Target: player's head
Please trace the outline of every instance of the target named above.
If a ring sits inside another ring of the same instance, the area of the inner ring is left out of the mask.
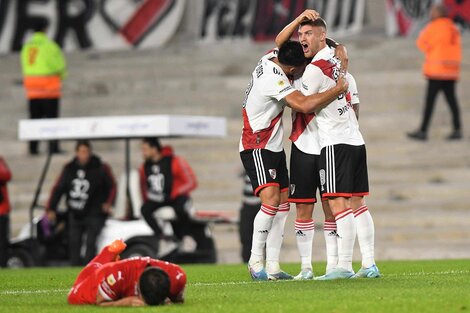
[[[303,52],[306,58],[311,58],[315,56],[317,52],[318,52],[326,46],[326,42],[327,24],[322,18],[319,18],[314,21],[310,20],[303,22],[300,26],[298,31],[299,39],[303,49]]]
[[[34,32],[46,32],[49,26],[49,23],[47,19],[39,18],[41,19],[37,19],[33,24],[32,28]]]
[[[92,153],[92,147],[90,141],[86,140],[78,140],[75,147],[75,155],[77,160],[80,165],[86,165],[89,161],[91,157]]]
[[[303,53],[301,44],[296,41],[286,41],[279,49],[278,56],[278,60],[282,68],[286,75],[290,75],[295,76],[300,72],[304,71],[306,64],[306,60]]]
[[[170,282],[169,277],[167,273],[161,269],[157,267],[149,267],[144,270],[139,279],[139,288],[142,299],[146,304],[151,305],[159,305],[164,304],[165,300],[169,295],[170,289]]]
[[[429,12],[431,20],[442,17],[446,17],[447,15],[447,8],[442,4],[435,4],[431,6],[430,13]]]
[[[142,146],[141,146],[143,158],[146,160],[151,160],[159,157],[162,149],[159,139],[155,137],[151,138],[144,138],[142,142]]]

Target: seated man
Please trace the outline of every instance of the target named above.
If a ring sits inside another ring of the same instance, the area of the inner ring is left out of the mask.
[[[183,269],[175,264],[145,257],[139,257],[118,261],[120,253],[125,249],[126,245],[122,240],[117,240],[103,249],[79,274],[68,296],[68,303],[76,305],[87,304],[94,304],[102,306],[130,306],[161,305],[169,302],[184,303],[184,290],[186,282],[186,275]]]
[[[144,162],[139,171],[141,190],[144,203],[141,209],[142,215],[154,232],[156,236],[162,236],[162,231],[159,226],[153,215],[154,212],[164,206],[169,206],[173,208],[177,217],[176,221],[172,223],[174,232],[177,238],[181,240],[184,235],[192,233],[191,229],[192,227],[189,215],[187,210],[191,205],[190,192],[196,188],[197,184],[195,176],[189,164],[182,158],[174,155],[170,146],[162,147],[158,138],[145,138],[142,144],[142,151]]]

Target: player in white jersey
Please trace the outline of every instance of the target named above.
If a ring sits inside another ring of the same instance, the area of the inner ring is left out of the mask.
[[[274,224],[281,224],[283,229],[289,206],[287,201],[288,179],[285,157],[282,144],[283,140],[282,115],[284,107],[288,106],[297,111],[307,113],[321,109],[347,89],[346,79],[340,79],[334,87],[321,93],[309,96],[305,96],[291,86],[287,75],[295,75],[303,71],[305,64],[302,48],[298,42],[287,42],[279,49],[279,53],[274,52],[262,58],[254,70],[247,90],[242,110],[244,125],[239,147],[241,158],[246,171],[252,183],[255,194],[261,198],[261,208],[255,219],[254,224],[252,251],[248,265],[251,277],[255,280],[279,279],[284,277],[278,263],[269,265],[269,244],[266,249],[266,270],[263,258],[267,239]],[[282,235],[277,234],[273,240],[278,242],[272,243],[278,250],[282,241]],[[277,214],[280,209],[284,214]]]
[[[318,126],[321,151],[320,158],[320,176],[322,197],[326,197],[337,224],[338,242],[338,266],[323,276],[316,278],[321,280],[350,278],[355,275],[352,269],[352,256],[356,232],[356,221],[351,206],[351,197],[362,197],[368,194],[368,177],[365,145],[356,119],[350,102],[346,101],[346,95],[341,95],[328,106],[316,112],[316,121]],[[299,32],[299,38],[306,56],[311,55],[313,59],[311,64],[307,66],[302,78],[302,93],[307,94],[313,94],[329,88],[342,74],[337,60],[333,58],[331,50],[325,43],[326,35],[326,24],[323,19],[318,19],[302,23]],[[370,265],[371,271],[378,273],[375,263]]]
[[[315,119],[315,114],[306,114],[292,111],[293,126],[290,138],[292,142],[290,169],[290,187],[289,202],[296,204],[295,232],[298,249],[301,259],[301,272],[294,278],[298,280],[313,279],[312,260],[312,247],[314,232],[313,212],[316,201],[316,192],[320,187],[319,168],[319,159],[321,149],[319,145],[318,130]],[[322,200],[322,206],[325,216],[324,233],[327,255],[327,272],[336,267],[338,258],[336,224],[326,199]],[[280,46],[286,41],[297,31],[302,22],[319,18],[319,14],[314,10],[306,10],[281,31],[276,38],[276,45]],[[345,47],[327,38],[327,44],[335,49],[335,56],[341,59],[343,63],[347,63],[347,53]],[[293,82],[295,88],[301,91],[301,77]],[[309,64],[312,57],[310,55]]]

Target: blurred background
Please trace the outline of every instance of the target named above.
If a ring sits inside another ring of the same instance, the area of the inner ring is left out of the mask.
[[[457,89],[463,127],[463,140],[449,142],[444,139],[452,129],[449,110],[441,94],[438,99],[427,141],[410,141],[405,135],[419,126],[423,107],[426,82],[421,73],[423,57],[415,45],[416,36],[427,21],[431,0],[203,0],[199,1],[105,0],[0,0],[0,153],[8,163],[13,174],[9,189],[11,205],[11,237],[28,221],[28,212],[46,155],[44,148],[39,156],[28,156],[27,143],[18,141],[18,121],[28,117],[18,52],[31,34],[31,24],[35,18],[47,19],[50,23],[48,34],[64,48],[69,74],[64,84],[60,110],[63,117],[164,114],[205,115],[227,117],[227,137],[220,139],[163,139],[190,163],[198,178],[199,186],[193,194],[194,205],[197,210],[219,211],[236,218],[241,205],[243,181],[239,174],[242,168],[238,152],[238,142],[242,126],[241,106],[250,75],[260,57],[273,47],[276,34],[306,8],[317,9],[329,24],[329,36],[346,45],[349,53],[349,67],[357,82],[361,101],[361,129],[367,144],[371,194],[366,200],[376,224],[376,259],[415,259],[470,258],[470,81],[470,0],[445,0],[450,15],[462,31],[463,57],[461,76]],[[218,263],[241,263],[237,224],[211,226],[218,251]],[[112,166],[118,180],[124,172],[123,141],[96,141],[93,149]],[[38,202],[45,204],[53,183],[64,163],[73,156],[74,142],[62,142],[63,153],[54,157]],[[298,262],[293,225],[294,207],[292,207],[286,230],[281,261]],[[139,140],[131,141],[131,165],[134,170],[142,163]],[[314,241],[314,260],[325,260],[323,236],[319,232]],[[290,132],[290,110],[285,111],[286,132]],[[315,221],[323,221],[321,210],[316,209]],[[290,154],[290,144],[286,139],[285,150]],[[354,257],[360,257],[358,248]]]

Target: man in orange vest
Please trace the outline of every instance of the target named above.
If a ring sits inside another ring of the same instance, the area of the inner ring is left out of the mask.
[[[444,93],[452,114],[453,128],[453,132],[446,138],[449,140],[457,140],[462,138],[461,126],[459,108],[458,102],[455,93],[455,84],[459,77],[461,58],[461,40],[459,31],[451,19],[447,17],[447,12],[444,5],[432,5],[430,12],[430,22],[422,31],[417,40],[417,46],[425,55],[425,61],[423,67],[424,76],[428,79],[428,85],[423,118],[421,126],[419,130],[407,134],[409,138],[419,140],[426,140],[428,130],[434,107],[437,94],[442,90]]]
[[[31,39],[22,47],[21,54],[21,62],[24,79],[24,85],[27,97],[29,101],[29,108],[30,118],[34,119],[43,118],[54,118],[58,117],[59,111],[59,102],[61,95],[62,80],[66,77],[66,66],[64,57],[60,48],[55,42],[47,38],[46,32],[48,27],[47,21],[39,20],[34,28],[34,33]],[[29,152],[32,156],[38,154],[38,141],[31,141],[29,144]],[[51,141],[49,144],[49,149],[51,153],[59,153],[58,141]]]

